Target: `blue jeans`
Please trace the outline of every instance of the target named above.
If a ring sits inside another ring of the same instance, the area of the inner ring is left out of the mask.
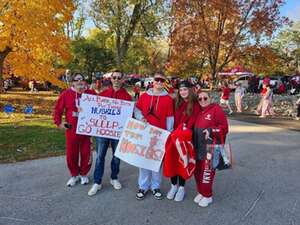
[[[112,154],[113,154],[111,162],[111,179],[117,179],[118,177],[119,170],[120,164],[120,159],[114,156],[115,151],[118,144],[118,140],[111,139],[99,137],[96,137],[96,153],[97,151],[96,160],[94,174],[94,183],[99,184],[101,184],[103,175],[104,174],[105,158],[109,145],[110,144],[111,144],[112,150]]]

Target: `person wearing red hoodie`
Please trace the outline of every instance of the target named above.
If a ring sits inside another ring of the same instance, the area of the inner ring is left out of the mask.
[[[91,90],[87,90],[87,86],[83,75],[79,73],[77,73],[72,76],[72,86],[61,93],[56,103],[54,110],[54,123],[60,128],[66,131],[66,155],[67,165],[69,169],[71,176],[67,183],[67,186],[71,187],[75,185],[80,179],[82,185],[87,184],[89,180],[87,175],[91,167],[92,162],[91,147],[90,137],[76,134],[76,131],[78,119],[78,114],[80,110],[80,106],[79,104],[82,93],[95,94],[95,92]],[[65,111],[65,122],[62,122],[62,116]],[[80,163],[78,162],[80,157]]]
[[[114,156],[115,151],[118,144],[118,140],[101,137],[96,137],[96,150],[97,154],[94,172],[94,183],[91,189],[89,190],[88,195],[91,196],[95,195],[102,187],[102,179],[104,172],[105,157],[109,146],[111,145],[113,155],[111,162],[111,178],[110,182],[114,189],[118,190],[122,188],[122,186],[118,179],[119,170],[120,164],[120,159]],[[131,95],[122,87],[123,81],[123,73],[117,70],[112,72],[111,77],[112,86],[105,90],[98,95],[105,97],[124,100],[131,101],[132,99]]]
[[[169,131],[173,130],[174,121],[173,106],[173,101],[166,90],[164,90],[164,82],[166,82],[165,76],[161,73],[156,73],[154,76],[153,87],[142,94],[136,104],[134,111],[134,117],[139,120],[143,121],[152,125]],[[136,195],[137,200],[143,200],[148,190],[151,189],[153,194],[155,198],[159,200],[163,198],[163,196],[160,190],[161,178],[161,172],[155,172],[147,169],[139,168],[139,174],[138,183],[139,189]]]
[[[211,103],[211,99],[209,94],[205,92],[200,92],[198,95],[198,100],[201,107],[201,111],[198,115],[194,126],[193,141],[194,146],[196,153],[196,160],[197,158],[195,173],[194,171],[195,180],[197,185],[198,195],[194,198],[194,202],[203,207],[207,207],[212,201],[212,188],[215,174],[215,170],[210,167],[211,154],[207,153],[206,146],[208,144],[217,144],[224,143],[228,132],[228,123],[227,118],[224,112],[221,107],[217,104]]]
[[[222,88],[222,92],[220,100],[220,104],[223,105],[224,105],[229,109],[229,113],[228,113],[229,115],[233,113],[233,112],[230,105],[229,101],[231,89],[229,87],[227,82],[224,82],[224,86]]]
[[[172,132],[172,137],[178,133],[179,133],[178,137],[173,141],[170,141],[172,138],[168,140],[166,147],[166,151],[164,159],[163,170],[164,176],[171,178],[171,188],[167,194],[167,198],[171,200],[173,199],[176,201],[183,201],[185,194],[185,190],[184,188],[186,179],[188,179],[192,175],[187,176],[186,170],[188,169],[188,165],[187,159],[191,159],[193,157],[189,153],[188,148],[185,148],[190,144],[185,142],[182,147],[187,149],[182,150],[180,145],[178,148],[179,141],[183,140],[182,134],[183,135],[187,134],[183,130],[189,129],[192,137],[192,130],[197,116],[200,111],[200,107],[196,97],[193,91],[192,86],[188,81],[184,81],[179,84],[179,90],[178,94],[175,99],[175,114],[174,129],[176,133]],[[184,139],[184,141],[192,141],[190,140]],[[185,166],[182,162],[186,163]],[[191,151],[195,151],[192,148]],[[190,153],[194,155],[194,152]],[[177,131],[176,129],[180,127]],[[177,144],[172,144],[174,142]],[[176,139],[178,139],[177,143]]]

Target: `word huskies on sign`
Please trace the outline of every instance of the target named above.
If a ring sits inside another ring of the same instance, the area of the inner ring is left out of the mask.
[[[80,100],[80,107],[81,109],[78,118],[77,130],[76,133],[79,134],[91,136],[104,137],[114,139],[119,139],[121,135],[123,128],[127,118],[132,116],[134,104],[133,102],[122,100],[92,95],[87,94],[83,94]]]
[[[135,166],[147,169],[158,172],[162,162],[165,152],[165,144],[167,139],[169,135],[169,132],[151,125],[129,118],[126,123],[117,147],[115,154],[115,156],[128,163]]]

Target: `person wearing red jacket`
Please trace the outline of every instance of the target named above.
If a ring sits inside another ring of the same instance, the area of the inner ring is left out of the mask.
[[[135,84],[134,89],[133,87],[134,97],[137,101],[140,96],[141,89],[139,84]]]
[[[225,82],[223,87],[222,88],[222,92],[220,100],[220,104],[223,105],[224,105],[229,109],[229,113],[228,113],[229,115],[233,113],[233,112],[229,103],[230,94],[231,90],[229,87],[227,82]]]
[[[76,134],[76,131],[78,119],[78,115],[80,108],[79,104],[82,93],[95,94],[92,90],[87,90],[86,88],[87,86],[84,80],[84,76],[79,73],[73,75],[72,80],[72,87],[69,88],[62,92],[57,101],[54,110],[54,123],[60,128],[66,131],[66,155],[67,165],[69,169],[71,176],[66,185],[72,188],[80,179],[82,184],[87,184],[89,181],[87,175],[91,167],[92,162],[91,147],[90,137]],[[65,111],[65,122],[62,122],[62,116]],[[78,162],[80,157],[80,163]]]
[[[154,76],[153,87],[146,92],[142,94],[136,104],[134,111],[134,117],[139,120],[143,121],[152,125],[169,131],[173,130],[174,121],[173,106],[173,101],[166,90],[164,90],[164,83],[166,80],[165,76],[161,73],[156,73]],[[141,168],[139,170],[139,176],[138,183],[139,189],[136,195],[136,199],[140,200],[144,199],[145,195],[150,188],[155,198],[159,200],[163,198],[163,196],[160,190],[161,178],[161,172],[156,172]]]
[[[118,144],[118,140],[108,138],[104,137],[96,137],[96,150],[97,154],[94,172],[94,183],[91,189],[89,190],[88,195],[91,196],[95,195],[102,187],[102,179],[104,172],[105,157],[109,146],[111,146],[113,155],[111,161],[111,178],[110,182],[114,189],[118,190],[122,188],[122,186],[118,179],[119,170],[120,166],[120,159],[114,156],[114,154]],[[122,87],[123,81],[123,73],[119,71],[113,71],[111,77],[112,87],[109,88],[100,93],[99,95],[105,97],[124,100],[131,101],[132,99],[131,95]]]
[[[211,154],[207,153],[206,146],[208,144],[217,144],[224,143],[228,132],[228,122],[225,114],[221,107],[217,104],[211,103],[211,99],[208,93],[204,92],[200,92],[198,95],[198,100],[201,107],[201,111],[198,115],[194,126],[193,141],[194,146],[196,153],[196,160],[197,158],[195,173],[194,171],[195,180],[197,185],[198,195],[194,198],[194,202],[203,207],[207,207],[212,201],[212,188],[215,174],[215,170],[211,168],[209,161],[211,160]]]
[[[191,129],[193,128],[197,115],[200,111],[200,107],[196,97],[193,91],[192,86],[188,81],[184,81],[179,84],[179,92],[175,100],[175,112],[174,131],[171,135],[172,138],[169,138],[166,146],[166,150],[163,167],[163,172],[164,176],[171,178],[171,188],[167,194],[167,198],[171,200],[172,198],[176,201],[183,201],[185,194],[185,189],[184,191],[185,182],[190,176],[186,174],[186,169],[189,169],[187,159],[191,160],[194,153],[191,144],[191,149],[188,148],[191,142],[189,138],[185,138],[182,136],[189,136],[189,132],[184,130],[190,130],[190,139],[192,138],[192,133]],[[181,145],[180,142],[185,142]],[[174,141],[171,139],[175,139]],[[179,187],[177,186],[179,183]]]

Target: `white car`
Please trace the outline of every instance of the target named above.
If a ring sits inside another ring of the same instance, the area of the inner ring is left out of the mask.
[[[144,83],[144,87],[147,87],[149,83],[153,82],[151,83],[153,83],[154,79],[153,77],[147,77],[146,79],[145,77]]]
[[[237,83],[240,83],[242,87],[245,87],[243,88],[248,89],[249,85],[249,78],[252,76],[248,75],[243,75],[239,77],[235,79],[234,78],[233,85],[234,83],[234,88],[232,89],[235,89],[237,85]]]

